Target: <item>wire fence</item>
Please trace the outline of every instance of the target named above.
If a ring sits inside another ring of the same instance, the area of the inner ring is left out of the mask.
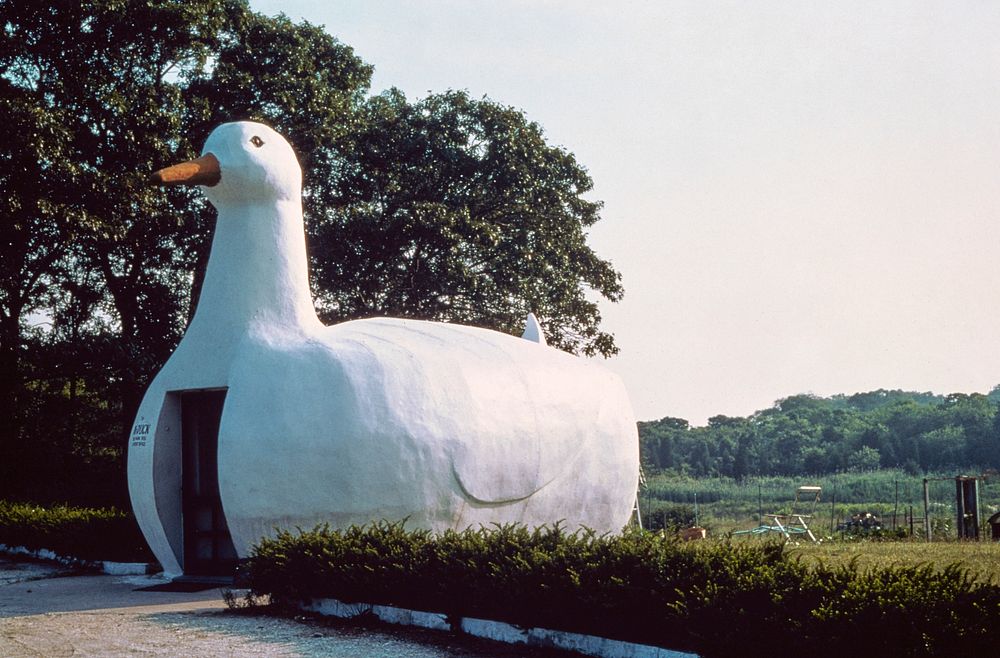
[[[640,492],[640,508],[647,514],[654,514],[667,508],[679,505],[697,508],[702,519],[728,520],[737,525],[766,521],[769,515],[794,513],[811,515],[811,526],[822,532],[831,534],[862,525],[874,525],[887,530],[903,530],[918,537],[925,537],[929,528],[931,537],[937,539],[958,538],[958,507],[956,476],[976,477],[978,489],[979,538],[991,538],[992,532],[987,520],[1000,511],[1000,475],[969,473],[916,475],[895,469],[863,473],[848,472],[804,478],[776,477],[747,478],[739,482],[729,478],[710,478],[698,479],[657,475],[648,478],[647,484]],[[798,488],[803,485],[822,488],[819,501],[813,493],[795,496]],[[925,518],[924,479],[927,483],[926,527]],[[963,505],[963,513],[971,511]]]

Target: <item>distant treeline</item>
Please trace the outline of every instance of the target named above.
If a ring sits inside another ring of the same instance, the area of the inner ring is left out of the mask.
[[[798,395],[779,400],[774,406],[747,417],[713,416],[705,427],[691,427],[686,420],[670,417],[638,424],[644,468],[653,472],[669,470],[694,476],[724,476],[739,479],[749,475],[804,475],[883,468],[901,468],[911,473],[960,469],[997,469],[1000,465],[1000,385],[987,394],[953,394],[945,396],[926,393],[884,390],[825,398],[809,395]]]

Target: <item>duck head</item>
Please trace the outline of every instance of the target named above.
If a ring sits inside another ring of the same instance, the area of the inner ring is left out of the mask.
[[[154,172],[151,177],[152,182],[164,185],[201,185],[209,201],[216,206],[267,200],[299,200],[301,193],[301,170],[293,149],[285,139],[270,127],[260,123],[242,121],[223,124],[217,127],[206,140],[201,157]]]

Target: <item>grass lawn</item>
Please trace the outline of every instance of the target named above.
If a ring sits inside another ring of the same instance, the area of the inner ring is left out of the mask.
[[[970,572],[978,581],[1000,584],[1000,542],[940,542],[904,541],[896,542],[828,541],[820,544],[801,542],[797,545],[788,544],[786,550],[789,557],[802,559],[806,564],[819,562],[831,566],[848,563],[855,559],[860,568],[885,567],[896,565],[914,566],[930,564],[939,570],[951,564],[959,564]]]

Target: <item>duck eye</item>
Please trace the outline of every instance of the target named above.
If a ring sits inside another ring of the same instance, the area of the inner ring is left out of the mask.
[[[255,135],[250,140],[250,141],[255,147],[259,148],[263,146],[264,142],[260,137]]]

